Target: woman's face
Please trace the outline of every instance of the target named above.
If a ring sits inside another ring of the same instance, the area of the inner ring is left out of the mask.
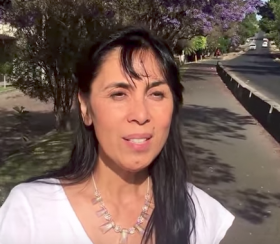
[[[115,164],[124,170],[132,172],[136,172],[147,167],[161,151],[168,137],[173,111],[173,100],[171,91],[162,74],[152,53],[148,51],[141,54],[134,54],[133,66],[138,74],[143,74],[140,80],[132,79],[124,73],[120,64],[120,50],[114,50],[108,55],[103,64],[98,75],[92,84],[90,98],[88,108],[82,101],[81,104],[82,115],[90,114],[87,120],[87,124],[93,123],[97,138],[99,142],[99,159],[106,160]]]

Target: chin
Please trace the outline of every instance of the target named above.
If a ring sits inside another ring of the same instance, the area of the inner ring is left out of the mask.
[[[147,169],[150,164],[151,163],[138,162],[140,161],[132,163],[131,162],[127,164],[121,164],[120,167],[124,169],[124,170],[132,173],[136,173],[144,170]]]

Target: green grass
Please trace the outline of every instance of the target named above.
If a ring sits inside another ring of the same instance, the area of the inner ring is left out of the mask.
[[[56,132],[52,134],[44,136],[40,140],[33,144],[10,156],[6,159],[4,164],[0,168],[0,206],[6,198],[10,191],[12,187],[30,177],[39,175],[46,171],[62,166],[68,159],[70,154],[72,143],[72,139],[73,133],[69,132],[59,133]]]
[[[11,91],[17,89],[11,85],[7,85],[5,89],[4,86],[0,86],[0,94],[3,92]]]

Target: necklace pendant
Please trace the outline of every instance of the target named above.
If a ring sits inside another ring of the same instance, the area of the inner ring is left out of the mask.
[[[128,230],[124,229],[123,229],[121,233],[121,238],[120,236],[119,244],[127,244],[128,240]]]
[[[144,234],[144,230],[139,224],[135,224],[135,226],[134,226],[137,231],[141,234]]]
[[[149,182],[150,178],[148,176],[148,181],[147,192],[145,196],[145,201],[140,215],[137,219],[136,223],[133,227],[126,229],[124,229],[120,226],[115,224],[110,214],[106,208],[104,204],[103,200],[100,194],[97,189],[93,175],[92,174],[92,179],[95,191],[94,193],[94,197],[92,200],[92,204],[94,205],[98,204],[101,208],[96,213],[98,217],[104,217],[106,221],[104,224],[99,227],[102,233],[104,234],[113,229],[116,233],[120,234],[120,239],[118,240],[118,244],[128,244],[128,235],[131,235],[137,232],[143,235],[145,233],[145,229],[141,226],[143,224],[144,220],[148,220],[150,216],[148,212],[149,208],[154,208],[154,206],[153,201],[149,192],[150,191]]]
[[[100,217],[106,214],[107,214],[107,209],[103,208],[99,210],[96,212],[96,214],[99,218]]]
[[[99,196],[96,197],[92,199],[92,204],[94,205],[102,201],[102,198]]]
[[[132,227],[128,229],[129,234],[134,234],[136,229],[134,228],[136,227]]]
[[[144,205],[142,209],[143,212],[147,212],[149,208],[149,206],[145,205]]]
[[[107,222],[104,224],[100,226],[100,228],[103,234],[107,233],[107,232],[115,227],[115,226],[114,222],[110,221],[112,222]]]
[[[143,211],[141,215],[145,220],[149,220],[150,215],[148,213],[144,212]]]
[[[150,208],[154,208],[155,207],[152,201],[151,200],[147,200],[146,199],[145,204],[144,206]]]

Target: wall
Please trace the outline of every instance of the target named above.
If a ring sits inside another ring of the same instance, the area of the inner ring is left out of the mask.
[[[220,62],[218,62],[216,68],[219,75],[228,88],[242,105],[246,108],[251,115],[262,124],[265,129],[280,143],[280,104],[276,103],[265,96],[248,85],[243,81],[225,68]]]

